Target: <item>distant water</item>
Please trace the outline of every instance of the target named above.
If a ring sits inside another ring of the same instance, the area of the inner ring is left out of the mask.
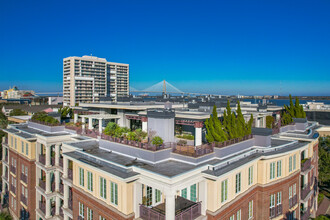
[[[290,103],[289,99],[285,100],[287,99],[267,99],[267,102],[269,102],[273,103],[278,106],[289,105]],[[330,100],[299,100],[300,104],[307,104],[305,103],[310,102],[314,101],[317,102],[321,102],[325,104],[330,104]],[[244,101],[249,101],[254,104],[259,102],[262,103],[262,99],[244,99]],[[293,100],[293,103],[295,103],[295,100]]]

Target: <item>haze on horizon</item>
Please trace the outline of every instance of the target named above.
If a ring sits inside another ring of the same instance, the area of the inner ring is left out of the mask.
[[[32,89],[39,92],[49,92],[62,91],[62,62],[64,57],[90,55],[105,58],[109,61],[126,63],[130,64],[130,83],[133,88],[144,89],[164,79],[185,92],[197,92],[217,94],[226,94],[267,95],[271,94],[286,95],[330,95],[330,40],[330,2],[326,0],[308,1],[230,1],[185,1],[100,1],[96,2],[84,1],[75,2],[71,1],[0,1],[0,27],[2,31],[0,38],[0,91],[15,85],[22,89]]]

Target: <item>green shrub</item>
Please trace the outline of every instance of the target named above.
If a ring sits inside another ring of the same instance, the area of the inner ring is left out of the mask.
[[[189,134],[182,134],[184,135],[179,135],[176,137],[189,140],[194,140],[194,136]]]
[[[147,137],[147,132],[145,132],[140,129],[136,129],[135,131],[136,137],[138,141],[141,141]]]
[[[43,122],[53,125],[59,125],[59,121],[53,117],[52,116],[48,116],[46,112],[38,112],[34,114],[31,119],[36,121]]]
[[[163,139],[161,137],[157,136],[155,136],[152,140],[152,144],[156,146],[159,146],[163,144]]]
[[[186,145],[187,143],[187,141],[185,140],[180,140],[176,143],[179,145]]]
[[[137,140],[137,136],[135,132],[128,132],[127,135],[127,139],[132,141],[136,141]]]

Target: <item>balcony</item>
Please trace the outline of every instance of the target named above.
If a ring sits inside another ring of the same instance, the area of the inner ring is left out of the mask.
[[[45,202],[39,201],[39,208],[45,215],[46,213],[46,206]]]
[[[21,200],[23,203],[23,204],[27,205],[27,199],[22,193],[21,196]]]
[[[60,157],[59,160],[59,166],[63,168],[63,158]]]
[[[4,161],[8,163],[8,154],[6,154],[4,158]]]
[[[21,180],[26,183],[27,183],[27,176],[25,174],[21,173]]]
[[[14,174],[16,174],[16,167],[15,167],[11,165],[10,167],[10,171]]]
[[[54,166],[55,166],[55,157],[51,157],[51,165]]]
[[[10,186],[10,191],[14,193],[15,195],[16,193],[16,187],[13,185]]]
[[[279,204],[275,207],[270,208],[270,218],[274,218],[280,215],[282,215],[282,204]]]
[[[7,168],[3,177],[8,181],[8,171]]]
[[[56,212],[56,208],[57,207],[53,206],[51,208],[51,216],[55,216]]]
[[[42,154],[40,155],[39,156],[39,162],[44,165],[45,165],[45,156],[46,155]]]
[[[40,188],[42,188],[45,192],[46,190],[46,181],[45,181],[41,179],[39,179],[39,184]]]
[[[199,202],[196,203],[179,196],[178,196],[175,201],[175,220],[195,219],[201,215],[201,203]],[[147,220],[151,220],[156,219],[161,220],[165,220],[165,204],[163,203],[153,207],[148,207],[144,205],[140,204],[140,218]]]
[[[304,172],[308,170],[311,166],[311,158],[307,159],[305,159],[301,161],[301,172]]]
[[[59,190],[61,194],[64,194],[64,185],[60,183],[59,186]]]
[[[310,192],[311,191],[310,188],[310,184],[308,184],[310,183],[306,184],[302,187],[301,192],[301,199],[304,200]]]
[[[63,210],[64,209],[60,208],[60,212],[59,214],[63,219],[64,217],[64,215]]]
[[[54,192],[55,192],[55,182],[52,182],[51,185],[51,191]]]
[[[310,212],[309,208],[302,210],[301,213],[301,220],[308,220],[310,216]]]
[[[73,170],[72,169],[68,169],[68,178],[71,180],[73,180]]]
[[[294,195],[293,197],[289,199],[289,207],[290,209],[296,205],[297,203],[297,195]]]

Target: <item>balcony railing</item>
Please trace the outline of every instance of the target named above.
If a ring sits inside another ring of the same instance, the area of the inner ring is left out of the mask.
[[[13,185],[11,185],[10,187],[11,193],[12,191],[15,195],[16,193],[16,187]]]
[[[46,182],[44,180],[40,179],[39,180],[39,186],[44,190],[46,190]]]
[[[51,185],[51,191],[54,192],[55,192],[55,183],[54,181]]]
[[[177,211],[175,216],[175,220],[191,220],[195,219],[201,215],[201,203],[199,202],[193,205],[188,208],[181,211]],[[149,220],[157,219],[158,220],[165,220],[165,214],[162,212],[157,211],[144,205],[140,204],[140,216],[142,219]]]
[[[209,144],[203,144],[205,145],[196,146],[192,146],[182,145],[184,146],[177,145],[173,145],[172,150],[173,153],[177,153],[183,155],[193,157],[199,157],[214,152],[214,147],[213,147]]]
[[[21,180],[26,183],[27,183],[27,176],[25,174],[21,173]]]
[[[64,215],[63,210],[64,209],[60,208],[60,212],[59,214],[63,219],[64,217]]]
[[[64,194],[64,185],[60,183],[59,186],[59,190],[61,194]]]
[[[73,170],[72,169],[68,169],[68,178],[71,180],[73,180]]]
[[[301,190],[301,199],[304,200],[310,192],[311,191],[310,188],[310,184],[309,183],[305,185],[304,185],[302,189]]]
[[[305,172],[307,170],[311,167],[311,158],[308,159],[304,161],[305,160],[302,160],[301,167],[301,172]]]
[[[51,165],[54,166],[55,166],[55,157],[51,157]]]
[[[297,195],[294,195],[293,197],[289,199],[289,207],[290,209],[297,204]]]
[[[22,193],[21,195],[21,200],[26,206],[27,204],[27,199]]]
[[[59,160],[59,166],[63,168],[63,158],[60,157]]]
[[[301,212],[301,220],[308,220],[310,216],[310,211],[308,207],[307,209],[306,209],[302,211]]]
[[[45,215],[46,213],[46,206],[45,202],[39,201],[39,208]]]
[[[51,216],[55,216],[56,211],[56,207],[54,206],[52,207],[51,208]]]
[[[15,174],[16,174],[16,167],[15,167],[11,165],[10,167],[10,171]]]
[[[45,156],[46,155],[42,154],[40,155],[39,156],[39,162],[44,165],[45,165]]]

